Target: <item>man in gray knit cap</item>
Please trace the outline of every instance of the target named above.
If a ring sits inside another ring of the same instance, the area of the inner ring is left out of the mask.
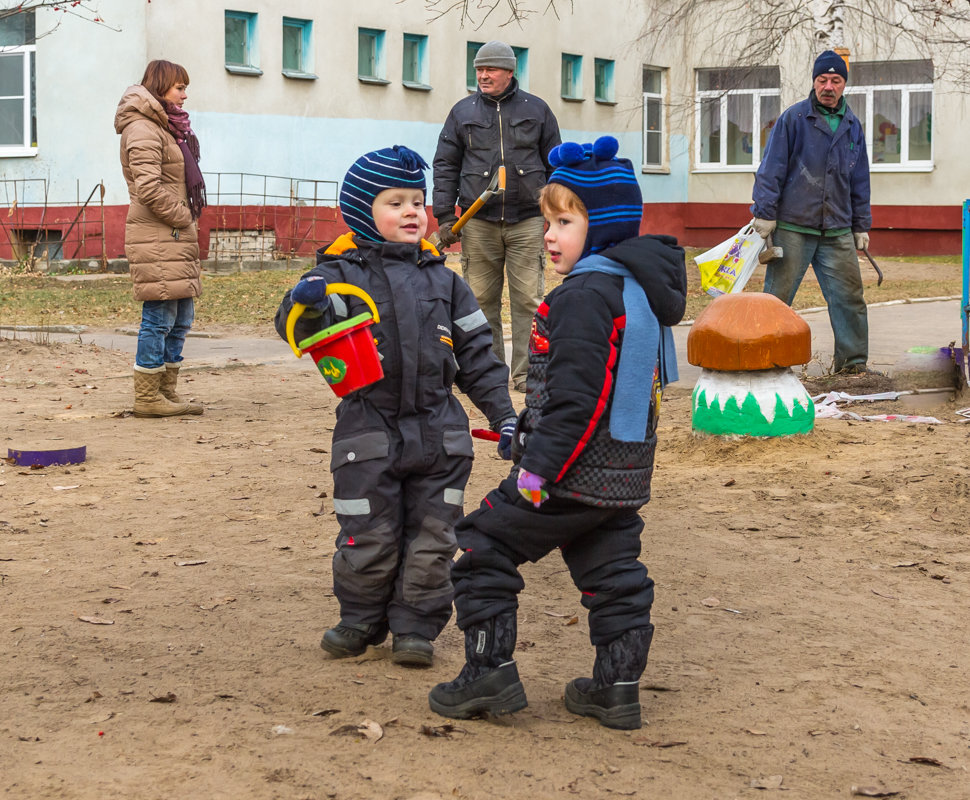
[[[506,361],[500,306],[507,272],[511,311],[512,345],[511,376],[515,390],[525,391],[532,317],[544,293],[543,219],[538,204],[538,195],[552,171],[547,154],[561,142],[557,119],[543,100],[520,89],[514,75],[516,57],[510,45],[493,40],[480,47],[474,62],[479,90],[453,105],[441,132],[433,164],[433,213],[438,222],[442,248],[461,240],[463,276],[474,293],[492,329],[493,349],[500,360]],[[456,204],[463,212],[485,191],[499,166],[506,167],[507,183],[505,193],[494,197],[456,234],[450,230],[456,219]]]

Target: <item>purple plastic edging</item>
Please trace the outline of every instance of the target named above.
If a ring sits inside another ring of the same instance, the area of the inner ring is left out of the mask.
[[[86,458],[86,446],[53,450],[43,450],[37,451],[8,449],[8,458],[12,460],[14,464],[21,466],[51,466],[83,463]]]

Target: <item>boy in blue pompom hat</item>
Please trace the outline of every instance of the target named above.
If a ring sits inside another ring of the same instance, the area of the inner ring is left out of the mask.
[[[434,641],[451,616],[453,591],[449,570],[456,550],[454,526],[463,509],[463,494],[474,456],[467,415],[451,389],[456,384],[487,417],[493,430],[500,432],[499,454],[509,459],[515,414],[508,392],[508,368],[492,354],[490,328],[471,291],[424,236],[427,225],[423,158],[406,147],[396,146],[363,154],[348,170],[339,197],[341,212],[351,230],[317,253],[317,264],[283,298],[274,323],[284,339],[287,319],[295,302],[308,307],[295,326],[297,342],[368,310],[362,299],[327,292],[328,283],[344,282],[364,290],[375,303],[381,319],[371,327],[385,377],[344,396],[337,408],[332,440],[333,505],[340,527],[333,562],[334,593],[340,604],[340,621],[323,635],[321,647],[335,658],[356,656],[393,634],[392,661],[407,666],[430,666]]]
[[[541,304],[533,320],[525,409],[518,419],[512,450],[517,466],[456,529],[462,553],[453,570],[457,624],[465,633],[466,664],[455,680],[435,686],[428,697],[432,711],[453,718],[505,714],[528,705],[513,657],[516,640],[518,595],[524,585],[518,567],[559,547],[589,615],[590,640],[597,650],[591,677],[573,679],[565,688],[565,705],[574,714],[594,717],[607,728],[632,729],[641,725],[638,683],[645,666],[654,628],[650,620],[654,583],[639,560],[642,523],[638,511],[649,500],[661,389],[667,380],[676,380],[676,358],[669,326],[681,321],[687,300],[684,252],[670,236],[638,236],[643,201],[631,162],[616,158],[618,142],[604,136],[591,145],[564,143],[549,154],[555,169],[539,200],[548,227],[544,239],[554,270],[567,277]]]

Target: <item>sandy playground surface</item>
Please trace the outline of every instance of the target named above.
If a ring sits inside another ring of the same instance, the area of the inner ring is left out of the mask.
[[[182,388],[208,405],[203,417],[142,421],[124,413],[131,405],[130,355],[92,346],[0,338],[0,413],[3,453],[10,447],[87,445],[86,464],[33,470],[0,461],[0,794],[12,798],[251,798],[444,800],[448,798],[820,798],[870,796],[951,800],[970,797],[970,625],[970,427],[944,408],[942,426],[821,420],[813,435],[784,441],[697,439],[690,432],[690,386],[672,385],[665,396],[653,500],[644,510],[643,557],[657,583],[656,636],[641,690],[645,727],[635,732],[614,732],[565,711],[561,695],[568,679],[590,673],[593,656],[582,606],[557,555],[526,567],[517,656],[530,707],[498,721],[448,721],[430,712],[425,695],[434,683],[454,677],[463,662],[461,636],[452,623],[439,639],[433,668],[413,671],[392,665],[386,645],[353,660],[329,660],[317,643],[337,615],[329,569],[337,528],[330,495],[329,446],[335,400],[309,363],[304,371],[265,366],[185,371]],[[509,468],[481,441],[465,503],[470,511]]]

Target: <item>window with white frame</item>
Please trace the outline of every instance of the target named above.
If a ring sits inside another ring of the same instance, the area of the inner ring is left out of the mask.
[[[32,156],[37,154],[36,107],[36,80],[35,25],[34,12],[30,10],[0,19],[0,157]]]
[[[563,53],[561,64],[561,98],[568,100],[582,100],[582,55]]]
[[[777,67],[742,67],[697,70],[697,84],[695,140],[695,168],[699,170],[724,171],[755,171],[760,163],[770,133],[780,113],[780,74]]]
[[[385,56],[385,31],[360,27],[358,31],[358,79],[363,82],[378,83],[389,83],[386,79]]]
[[[606,59],[594,58],[594,98],[596,102],[603,103],[615,103],[614,77],[614,61]]]
[[[428,47],[428,37],[424,35],[404,33],[403,38],[403,50],[402,81],[405,87],[426,90],[430,89],[429,80]]]
[[[258,65],[257,26],[257,13],[225,10],[225,64],[226,70],[235,74],[252,75],[257,76],[263,74]]]
[[[317,77],[313,72],[312,43],[312,20],[292,18],[284,16],[282,20],[282,74],[288,78],[313,79]]]
[[[658,169],[664,167],[665,151],[664,98],[664,70],[651,67],[643,67],[643,169]]]
[[[865,133],[871,171],[917,171],[933,169],[932,134],[933,106],[933,63],[928,60],[892,62],[859,62],[850,65],[850,82],[845,91],[845,97],[850,107],[862,123]]]

